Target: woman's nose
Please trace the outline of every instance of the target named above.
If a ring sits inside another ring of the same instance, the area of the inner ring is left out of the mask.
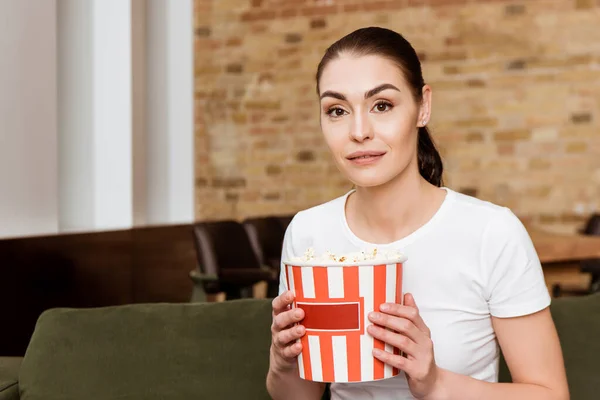
[[[350,133],[351,138],[355,141],[360,142],[373,138],[373,129],[370,121],[367,115],[362,114],[364,113],[355,113]]]

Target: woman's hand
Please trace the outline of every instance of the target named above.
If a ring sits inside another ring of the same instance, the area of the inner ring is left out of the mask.
[[[440,390],[439,385],[439,370],[435,363],[433,344],[430,331],[422,319],[412,294],[405,294],[404,299],[404,305],[385,303],[380,308],[381,312],[374,312],[369,315],[369,320],[375,324],[368,327],[368,332],[374,337],[401,350],[405,355],[398,355],[377,349],[373,351],[374,357],[405,372],[411,392],[417,399],[433,399],[437,396],[436,391]]]
[[[295,295],[290,291],[286,291],[274,299],[272,303],[272,310],[273,320],[271,328],[272,333],[271,356],[271,368],[278,372],[285,372],[297,368],[297,356],[302,352],[302,344],[295,341],[305,335],[305,328],[301,325],[294,325],[304,318],[304,311],[298,308],[293,310],[289,307],[293,301]]]

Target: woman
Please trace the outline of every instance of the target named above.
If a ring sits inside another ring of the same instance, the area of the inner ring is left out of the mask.
[[[424,83],[419,60],[412,46],[400,35],[387,29],[365,27],[348,35],[329,47],[317,69],[317,90],[320,100],[321,126],[325,140],[340,171],[355,185],[355,189],[340,198],[301,212],[295,216],[286,233],[282,257],[287,260],[300,255],[311,246],[318,255],[328,251],[342,253],[377,247],[383,250],[401,249],[408,257],[405,267],[405,284],[411,293],[405,295],[404,305],[390,304],[369,315],[372,325],[367,328],[371,335],[405,352],[405,356],[374,350],[374,357],[403,371],[399,376],[379,381],[331,385],[332,399],[487,399],[563,400],[569,397],[561,349],[548,306],[550,302],[538,257],[523,225],[509,209],[460,194],[442,186],[442,162],[426,127],[431,115],[431,88]],[[297,357],[302,349],[298,339],[305,334],[302,309],[289,310],[294,295],[285,289],[283,268],[280,294],[273,302],[272,342],[267,387],[274,399],[320,399],[326,384],[299,379]],[[503,353],[515,383],[498,383],[498,343]]]

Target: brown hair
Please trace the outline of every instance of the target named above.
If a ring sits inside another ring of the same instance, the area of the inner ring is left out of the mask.
[[[333,43],[326,51],[318,66],[316,75],[317,87],[317,94],[320,94],[319,82],[324,69],[329,62],[338,57],[342,53],[349,53],[356,56],[373,55],[379,55],[389,59],[398,65],[411,89],[415,101],[419,103],[422,101],[422,89],[425,84],[422,73],[420,60],[411,44],[400,34],[388,29],[377,27],[368,27],[356,30]],[[443,165],[440,154],[437,150],[427,127],[419,127],[418,134],[418,156],[419,172],[427,181],[436,186],[442,186]]]

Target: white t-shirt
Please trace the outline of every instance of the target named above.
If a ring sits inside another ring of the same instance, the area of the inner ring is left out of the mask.
[[[371,249],[376,246],[380,250],[400,250],[409,258],[404,265],[403,285],[414,297],[423,319],[431,331],[436,363],[441,368],[489,382],[498,382],[499,349],[490,317],[517,317],[537,312],[550,305],[550,297],[546,287],[540,262],[528,233],[518,218],[508,209],[444,188],[447,192],[446,198],[437,212],[427,223],[408,236],[393,243],[382,245],[365,242],[353,234],[345,219],[345,202],[350,193],[326,203],[300,212],[295,215],[286,232],[283,248],[282,261],[303,255],[307,248],[312,247],[317,255],[330,251],[337,254]],[[377,381],[360,383],[335,383],[331,385],[332,399],[412,399],[405,376],[403,373],[395,377]],[[286,290],[285,269],[282,267],[279,293]]]

